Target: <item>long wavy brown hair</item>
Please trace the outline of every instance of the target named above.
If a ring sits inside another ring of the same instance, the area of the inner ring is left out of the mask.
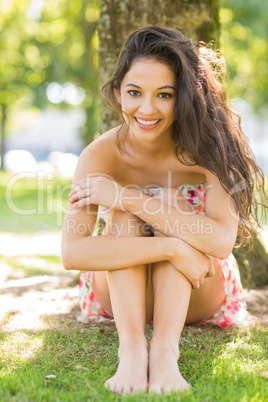
[[[130,69],[134,61],[149,58],[164,63],[172,69],[177,79],[177,94],[175,106],[175,120],[173,124],[173,133],[174,153],[177,159],[185,165],[198,165],[207,169],[218,177],[223,187],[234,199],[239,216],[239,224],[238,233],[240,241],[239,245],[249,243],[256,224],[260,227],[259,209],[266,213],[263,201],[268,199],[264,189],[264,175],[257,163],[255,157],[241,128],[240,116],[229,108],[226,98],[223,82],[225,67],[218,53],[214,52],[211,46],[201,44],[195,48],[192,41],[175,29],[158,26],[150,26],[138,30],[132,33],[127,40],[119,58],[116,69],[112,77],[103,87],[103,94],[108,104],[119,113],[122,119],[122,127],[124,123],[122,111],[115,94],[115,89],[120,90],[121,83],[125,75]],[[118,131],[118,145],[120,131]]]

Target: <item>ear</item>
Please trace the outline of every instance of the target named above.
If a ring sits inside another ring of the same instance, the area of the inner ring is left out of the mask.
[[[114,89],[118,103],[121,104],[121,95],[119,90],[118,89]]]

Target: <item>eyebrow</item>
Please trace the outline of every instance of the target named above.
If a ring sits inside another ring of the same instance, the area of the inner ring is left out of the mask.
[[[157,88],[157,90],[167,89],[168,88],[172,89],[176,91],[176,88],[170,85],[167,85]],[[128,84],[126,84],[125,87],[126,87],[130,86],[135,87],[139,89],[140,89],[142,88],[134,84],[130,83]]]

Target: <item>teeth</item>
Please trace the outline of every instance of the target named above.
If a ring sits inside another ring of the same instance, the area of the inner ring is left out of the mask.
[[[149,121],[142,120],[138,118],[135,119],[139,122],[139,123],[144,125],[147,126],[153,125],[159,122],[160,120],[160,119]]]

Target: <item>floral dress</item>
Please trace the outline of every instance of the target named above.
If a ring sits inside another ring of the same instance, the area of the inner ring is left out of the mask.
[[[219,310],[211,317],[207,320],[202,321],[201,323],[207,325],[215,324],[221,328],[227,328],[232,325],[238,325],[243,323],[247,318],[247,308],[246,303],[242,294],[242,287],[238,265],[232,253],[228,257],[222,260],[213,257],[213,261],[215,269],[221,269],[224,279],[223,287],[226,294],[226,298]],[[79,301],[81,309],[81,313],[77,320],[85,323],[92,321],[98,322],[105,321],[113,321],[113,317],[108,311],[103,308],[96,298],[91,288],[93,276],[93,271],[84,271],[81,275],[79,283]],[[195,212],[201,214],[205,214],[205,207],[206,185],[205,183],[196,185],[185,185],[176,187],[181,193],[191,204]],[[93,236],[101,235],[108,221],[111,210],[100,206]],[[148,188],[141,189],[142,193],[148,196],[153,197],[164,188]]]

